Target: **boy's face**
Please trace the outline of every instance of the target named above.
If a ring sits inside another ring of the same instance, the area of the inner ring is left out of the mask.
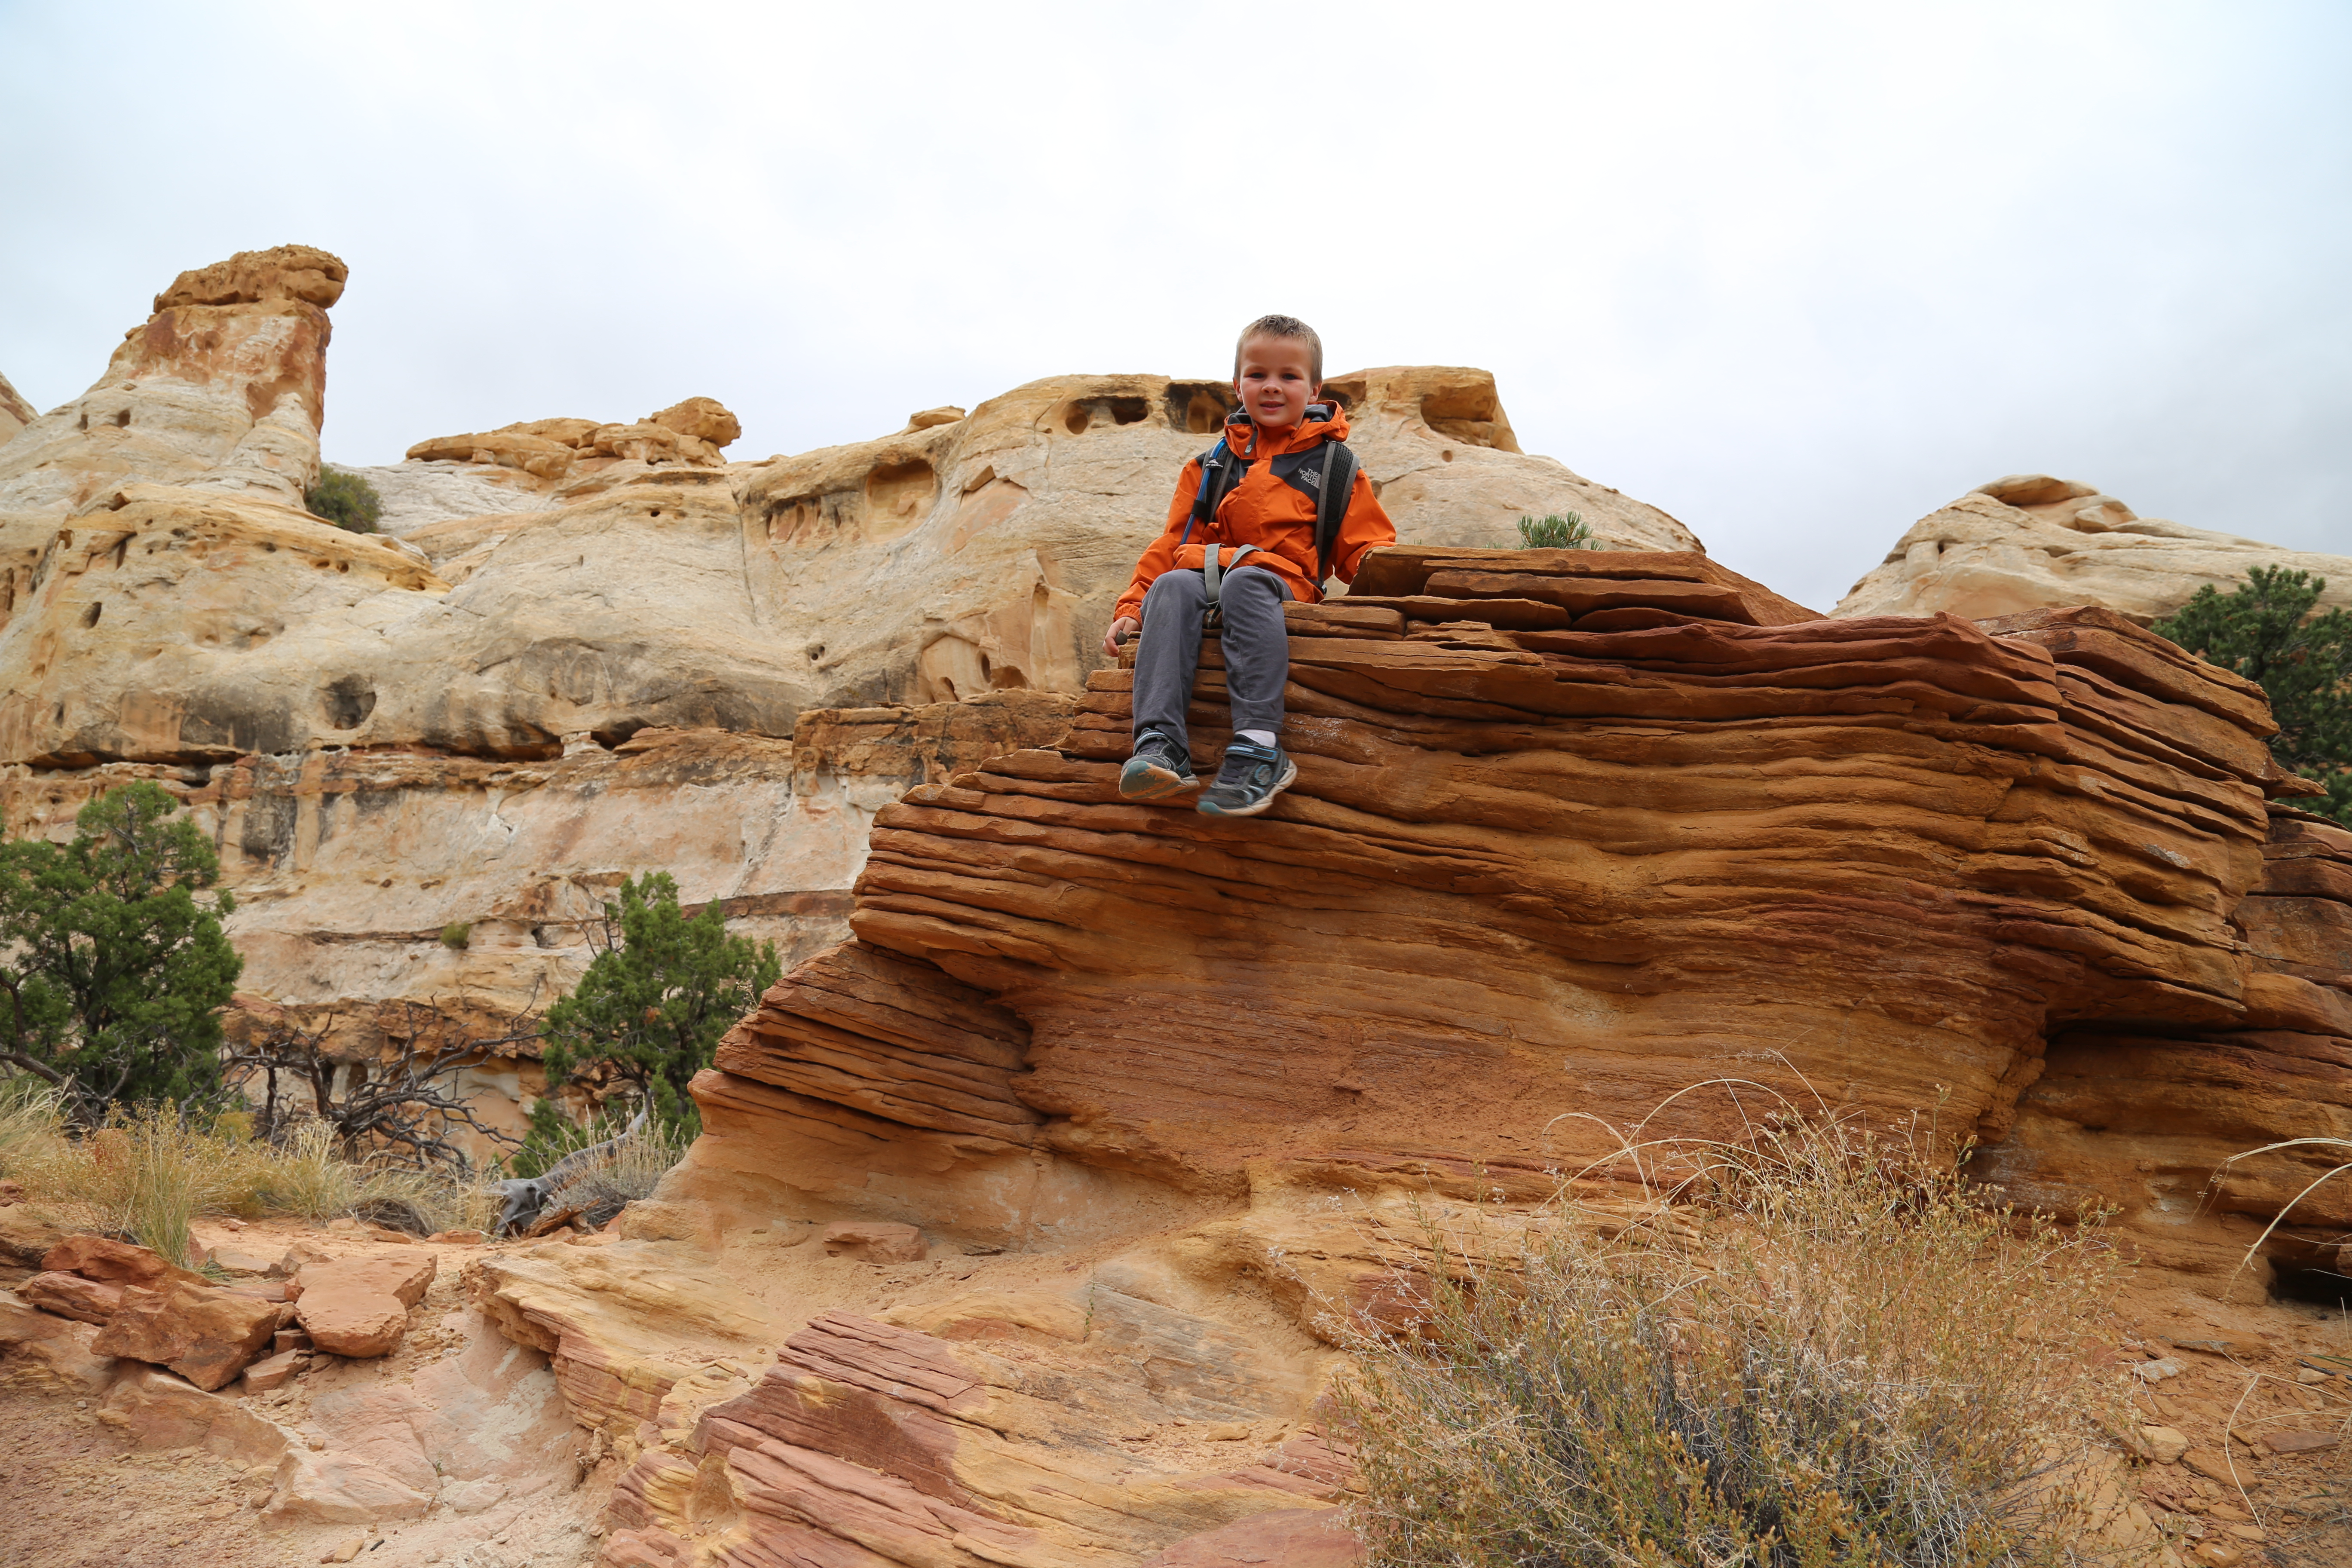
[[[1305,408],[1319,389],[1310,379],[1309,346],[1302,340],[1260,336],[1245,341],[1234,388],[1244,409],[1261,428],[1280,429],[1294,426],[1303,418]]]

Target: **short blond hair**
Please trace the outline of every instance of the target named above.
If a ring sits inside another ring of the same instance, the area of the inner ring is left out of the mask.
[[[1323,379],[1323,349],[1318,334],[1304,321],[1293,316],[1276,313],[1261,316],[1248,324],[1237,339],[1234,355],[1234,376],[1238,379],[1244,345],[1253,338],[1261,337],[1301,341],[1307,344],[1311,383],[1319,388]]]

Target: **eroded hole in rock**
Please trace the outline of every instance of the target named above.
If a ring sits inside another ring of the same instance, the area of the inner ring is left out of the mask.
[[[363,677],[353,675],[340,678],[327,687],[322,694],[322,704],[327,722],[331,728],[345,731],[356,729],[372,714],[377,700],[372,682]]]
[[[1422,419],[1433,431],[1468,446],[1512,449],[1496,389],[1486,382],[1439,388],[1423,395],[1421,405]]]
[[[92,602],[86,609],[80,617],[80,625],[85,627],[93,627],[100,622],[103,605],[99,602]]]
[[[823,643],[814,643],[807,646],[806,656],[812,663],[822,662],[826,647]]]
[[[2291,1268],[2277,1266],[2269,1293],[2274,1300],[2307,1302],[2343,1310],[2352,1308],[2352,1277],[2326,1268]]]
[[[113,426],[119,428],[127,428],[131,421],[131,412],[127,407],[117,412],[112,417],[111,422]]]
[[[1214,435],[1220,430],[1235,403],[1231,389],[1222,384],[1171,383],[1165,401],[1170,427],[1196,435]]]
[[[865,489],[866,509],[866,531],[870,538],[888,538],[908,531],[919,521],[939,492],[938,473],[927,460],[915,458],[898,462],[879,464],[867,474]]]
[[[917,661],[919,700],[924,702],[960,701],[991,689],[988,661],[978,647],[961,637],[950,635],[939,637],[926,647]]]
[[[1147,398],[1131,395],[1114,395],[1076,400],[1066,406],[1060,422],[1068,434],[1077,435],[1104,425],[1123,426],[1142,422],[1150,416],[1151,405]]]

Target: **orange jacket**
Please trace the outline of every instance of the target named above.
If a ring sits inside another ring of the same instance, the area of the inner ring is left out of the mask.
[[[1229,449],[1249,463],[1244,474],[1225,495],[1213,520],[1184,535],[1202,476],[1199,458],[1189,461],[1177,486],[1164,531],[1143,552],[1129,586],[1116,605],[1113,616],[1139,617],[1150,585],[1167,570],[1201,568],[1207,545],[1255,545],[1261,552],[1244,557],[1244,564],[1264,565],[1282,575],[1299,602],[1315,603],[1322,596],[1315,578],[1317,507],[1312,492],[1276,476],[1275,459],[1295,453],[1318,453],[1325,439],[1345,439],[1349,428],[1345,414],[1336,404],[1316,404],[1298,426],[1268,438],[1247,417],[1237,417],[1223,427]],[[1360,463],[1332,556],[1333,574],[1350,583],[1366,551],[1395,542],[1395,527],[1381,507]],[[1315,418],[1316,411],[1327,408],[1328,419]]]

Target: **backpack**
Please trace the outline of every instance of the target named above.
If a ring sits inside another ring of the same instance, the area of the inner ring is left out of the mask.
[[[1343,440],[1321,442],[1319,450],[1287,454],[1268,460],[1275,477],[1316,499],[1317,587],[1328,579],[1339,534],[1347,510],[1358,466],[1357,457]],[[1187,542],[1194,525],[1206,525],[1249,466],[1222,438],[1200,458],[1202,479],[1179,548]],[[1329,405],[1315,404],[1308,406],[1306,418],[1329,420]],[[1247,418],[1242,414],[1227,421],[1232,424]]]

